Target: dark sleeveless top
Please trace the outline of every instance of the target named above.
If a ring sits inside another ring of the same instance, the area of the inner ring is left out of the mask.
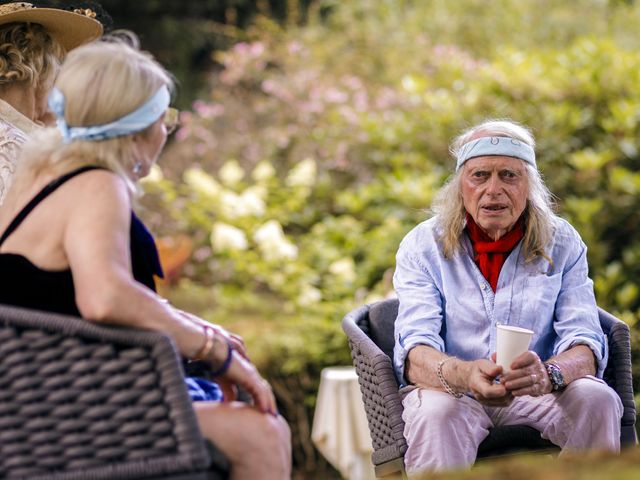
[[[55,271],[40,269],[21,254],[0,253],[0,303],[53,312],[80,316],[75,300],[75,290],[70,269]],[[130,233],[130,247],[133,278],[155,291],[154,275],[163,276],[155,241],[144,225],[132,211]],[[204,378],[198,378],[194,376],[207,376],[207,369],[197,361],[192,364],[185,362],[184,366],[186,373],[195,377],[185,377],[186,388],[193,401],[221,401],[223,397],[222,391],[216,383]],[[33,209],[49,195],[70,179],[87,171],[102,168],[95,166],[85,166],[63,175],[46,186],[20,211],[0,238],[0,246],[14,232]]]
[[[80,316],[75,299],[75,291],[71,270],[48,270],[40,269],[22,255],[9,253],[0,253],[0,303],[35,309]],[[132,211],[130,233],[130,247],[133,278],[155,291],[154,274],[162,278],[163,275],[154,239],[144,225]],[[0,246],[20,225],[32,210],[49,195],[70,179],[85,172],[103,168],[96,166],[84,166],[62,176],[48,184],[19,212],[0,238]]]

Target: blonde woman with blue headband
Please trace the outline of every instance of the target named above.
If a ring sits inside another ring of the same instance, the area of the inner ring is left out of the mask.
[[[148,174],[164,145],[173,119],[169,117],[172,80],[169,74],[147,54],[121,42],[98,42],[72,50],[63,65],[48,103],[57,118],[57,127],[43,131],[26,144],[11,188],[0,211],[0,303],[81,316],[88,320],[170,333],[185,358],[198,360],[207,364],[213,377],[241,387],[253,397],[254,405],[222,400],[216,386],[206,381],[187,384],[203,435],[218,446],[231,463],[231,479],[284,479],[290,476],[290,435],[287,423],[278,415],[272,389],[247,358],[241,341],[221,328],[174,308],[156,293],[153,276],[162,274],[153,238],[132,211],[132,198],[138,193],[138,180]]]

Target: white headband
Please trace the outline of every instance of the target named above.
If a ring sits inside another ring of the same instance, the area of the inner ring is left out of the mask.
[[[482,156],[506,156],[518,158],[536,167],[536,162],[535,153],[532,147],[520,140],[509,137],[491,136],[493,137],[482,137],[464,144],[457,153],[457,157],[456,172],[469,159]]]
[[[139,132],[145,129],[159,119],[168,107],[170,103],[170,94],[167,86],[163,85],[142,105],[132,112],[108,124],[83,127],[73,127],[68,125],[65,120],[65,97],[60,90],[54,87],[49,96],[49,107],[56,114],[58,128],[61,132],[64,143],[69,143],[75,140],[94,141],[114,138]]]

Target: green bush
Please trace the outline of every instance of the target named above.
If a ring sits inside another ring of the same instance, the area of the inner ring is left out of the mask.
[[[180,282],[167,293],[178,303],[245,335],[254,360],[271,380],[295,435],[295,462],[301,471],[317,470],[318,458],[307,440],[320,370],[327,365],[351,363],[339,319],[353,307],[391,295],[395,251],[404,234],[429,215],[425,209],[454,166],[447,152],[449,139],[463,128],[488,117],[509,117],[530,126],[538,138],[539,165],[558,201],[560,214],[570,220],[588,244],[590,266],[599,304],[634,326],[640,313],[639,175],[640,50],[635,32],[640,8],[634,4],[587,1],[499,1],[489,10],[482,1],[447,2],[357,1],[334,4],[328,19],[285,31],[264,19],[249,32],[254,41],[239,43],[218,58],[224,69],[211,83],[211,97],[194,103],[193,111],[182,113],[182,127],[146,186],[145,217],[159,234],[183,232],[191,237],[196,247]]]

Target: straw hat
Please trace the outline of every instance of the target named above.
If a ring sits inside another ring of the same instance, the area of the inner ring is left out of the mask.
[[[0,5],[0,27],[6,24],[17,22],[33,23],[42,25],[50,35],[62,45],[67,51],[97,38],[102,34],[103,30],[102,24],[95,19],[96,13],[89,9],[77,9],[73,11],[51,8],[40,8],[25,2],[15,2]]]

